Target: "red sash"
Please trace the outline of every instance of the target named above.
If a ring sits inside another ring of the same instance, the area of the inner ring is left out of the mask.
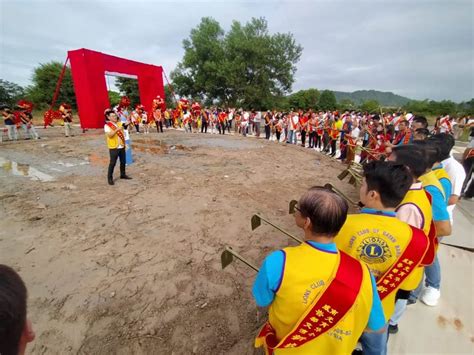
[[[435,258],[438,246],[438,239],[436,236],[436,230],[433,219],[432,218],[428,235],[429,245],[425,255],[420,265],[425,266],[431,265],[433,262]],[[432,197],[425,189],[425,192],[430,203],[431,205],[432,203]]]
[[[267,354],[272,354],[274,349],[281,348],[295,348],[315,339],[333,328],[346,314],[352,307],[359,293],[363,278],[363,267],[360,262],[339,250],[340,258],[340,262],[334,278],[322,292],[319,296],[315,298],[311,305],[300,318],[289,334],[279,341],[276,337],[276,334],[269,322],[264,325],[257,336],[256,346],[261,346],[263,341]]]
[[[116,133],[118,137],[119,137],[122,142],[122,144],[124,147],[126,146],[125,141],[125,137],[123,132],[122,129],[121,129],[116,132]],[[109,127],[114,130],[118,127],[113,123],[107,120],[106,125]]]
[[[381,300],[382,300],[394,291],[398,290],[403,281],[407,278],[412,271],[420,265],[426,253],[429,244],[428,239],[424,232],[417,228],[410,226],[412,233],[411,239],[404,251],[397,260],[391,267],[377,282],[377,289]]]

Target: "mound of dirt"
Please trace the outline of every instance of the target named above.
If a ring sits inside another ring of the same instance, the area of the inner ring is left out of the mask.
[[[132,144],[135,163],[126,170],[133,180],[116,180],[115,186],[107,186],[105,170],[109,160],[102,133],[94,132],[72,138],[62,138],[53,128],[44,133],[41,141],[28,141],[4,145],[1,152],[0,187],[0,246],[2,262],[18,270],[26,282],[29,292],[29,314],[38,336],[29,349],[31,353],[127,354],[134,353],[177,354],[254,354],[253,338],[266,316],[258,312],[250,293],[255,273],[237,261],[221,271],[220,254],[227,244],[258,265],[269,252],[294,243],[266,224],[251,232],[250,219],[256,211],[295,234],[300,233],[288,212],[288,202],[300,196],[308,187],[331,182],[355,199],[355,190],[346,183],[339,182],[336,177],[342,170],[342,165],[312,150],[249,138],[194,134],[172,131],[144,136],[132,135]],[[51,177],[47,180],[30,175],[31,168]]]

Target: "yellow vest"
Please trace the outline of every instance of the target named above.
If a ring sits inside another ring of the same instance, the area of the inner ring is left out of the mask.
[[[276,332],[277,338],[281,339],[290,332],[301,316],[319,294],[326,284],[330,282],[334,276],[339,262],[339,254],[322,251],[306,243],[297,246],[283,249],[286,256],[281,284],[269,309],[269,322]],[[333,329],[311,341],[297,348],[281,349],[276,349],[274,354],[350,354],[355,347],[359,338],[366,327],[372,306],[373,295],[370,274],[367,268],[363,267],[363,279],[360,291],[353,306],[344,317]]]
[[[432,220],[432,207],[424,189],[420,188],[421,189],[410,189],[407,193],[397,209],[404,205],[410,204],[415,205],[420,213],[423,217],[423,224],[420,226],[413,226],[422,230],[427,236],[429,233]],[[424,267],[418,267],[406,278],[401,287],[401,289],[408,290],[413,290],[417,288],[419,284],[422,280],[424,271]]]
[[[365,213],[348,215],[346,222],[335,239],[337,247],[351,256],[367,264],[367,265],[377,281],[388,271],[405,249],[411,239],[412,231],[410,226],[394,217]],[[394,311],[396,290],[382,300],[382,306],[384,311],[385,319],[390,319]]]
[[[443,199],[446,199],[445,193],[443,188],[436,175],[435,171],[432,170],[419,177],[419,179],[422,183],[425,188],[428,186],[433,186],[439,189],[442,195],[443,195]],[[442,169],[437,169],[440,170]]]
[[[111,137],[110,138],[108,134],[105,134],[108,148],[111,149],[115,149],[121,144],[122,144],[121,140],[117,134]],[[118,127],[122,127],[122,122],[118,122],[116,124]],[[123,132],[123,128],[122,128],[122,132]]]
[[[450,177],[447,172],[443,167],[440,167],[433,170],[438,180],[441,181],[441,179],[447,179],[451,184],[452,187],[452,183]],[[450,197],[451,196],[446,196],[445,197],[446,202],[448,205],[448,201]],[[443,193],[446,195],[446,190],[445,192],[443,187]],[[442,187],[444,186],[442,185],[441,185]],[[452,190],[451,193],[452,195]]]

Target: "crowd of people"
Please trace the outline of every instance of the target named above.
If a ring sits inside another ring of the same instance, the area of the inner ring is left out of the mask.
[[[357,149],[361,150],[362,178],[359,194],[360,213],[348,214],[348,201],[335,192],[324,187],[312,187],[302,195],[295,208],[295,223],[302,231],[305,243],[273,252],[265,258],[253,285],[252,293],[258,306],[268,307],[268,319],[257,335],[255,346],[264,347],[267,353],[301,353],[348,354],[361,351],[365,354],[386,354],[389,335],[399,332],[399,322],[409,305],[421,302],[428,306],[436,307],[441,296],[441,280],[442,270],[437,253],[441,240],[452,233],[453,211],[467,182],[465,169],[451,154],[455,141],[452,135],[453,119],[445,115],[431,131],[425,117],[399,113],[374,115],[355,112],[263,112],[227,109],[208,109],[181,101],[176,110],[167,110],[161,98],[157,98],[149,114],[142,105],[129,112],[126,100],[114,109],[106,109],[104,129],[110,154],[108,181],[113,186],[113,171],[118,158],[120,162],[120,178],[131,179],[125,172],[126,148],[130,132],[148,134],[152,123],[160,133],[164,128],[181,127],[187,132],[213,132],[213,126],[221,134],[232,132],[244,135],[251,134],[258,137],[262,126],[266,139],[295,144],[325,152],[346,162],[354,161]],[[34,336],[26,312],[26,288],[17,274],[8,267],[0,266],[0,339],[9,339],[0,346],[1,354],[19,353]],[[469,163],[472,174],[472,126],[470,148],[463,161]],[[473,193],[470,184],[464,192]]]
[[[37,131],[33,121],[33,117],[32,113],[33,109],[33,105],[31,102],[24,100],[20,100],[13,108],[6,105],[0,105],[0,110],[3,118],[4,126],[0,135],[0,144],[5,139],[12,141],[17,141],[21,139],[25,140],[36,139],[34,140],[41,139]],[[74,133],[72,125],[73,121],[73,115],[71,106],[66,103],[62,103],[57,111],[49,110],[44,114],[44,127],[53,126],[53,118],[60,119],[62,124],[64,127],[65,137],[73,137]]]
[[[427,119],[423,116],[416,116],[410,113],[397,112],[381,114],[370,114],[366,112],[348,111],[342,112],[334,111],[292,110],[288,112],[247,110],[231,108],[203,107],[197,102],[190,104],[187,99],[180,99],[175,109],[166,108],[164,99],[158,96],[153,100],[151,111],[147,112],[143,105],[137,105],[134,110],[130,110],[130,99],[123,97],[118,105],[113,109],[124,128],[124,136],[129,140],[130,132],[148,134],[154,125],[158,133],[163,133],[165,129],[180,128],[189,133],[196,132],[218,134],[234,133],[244,136],[250,135],[257,138],[261,136],[270,141],[297,145],[325,153],[350,165],[356,158],[356,153],[360,152],[359,163],[388,158],[393,147],[410,144],[416,141],[422,141],[435,134],[445,133],[452,136],[458,131],[458,127],[470,129],[470,141],[462,160],[467,175],[466,186],[466,197],[473,197],[474,186],[468,182],[471,180],[474,150],[474,120],[467,116],[456,118],[446,115],[437,118],[433,127],[429,127]]]

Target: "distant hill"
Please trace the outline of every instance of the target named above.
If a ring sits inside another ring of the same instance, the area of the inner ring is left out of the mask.
[[[370,100],[375,100],[379,102],[382,106],[386,106],[397,107],[402,106],[411,101],[410,99],[390,92],[385,92],[373,90],[359,90],[351,93],[347,92],[333,91],[335,95],[338,102],[347,98],[357,104],[360,104],[365,101]]]

